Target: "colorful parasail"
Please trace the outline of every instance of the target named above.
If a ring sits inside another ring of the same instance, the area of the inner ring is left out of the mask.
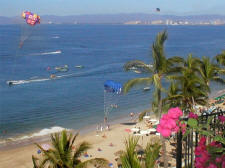
[[[118,94],[120,94],[122,90],[122,84],[111,80],[107,80],[104,84],[104,88],[106,92],[110,92]]]
[[[21,15],[26,21],[26,23],[32,26],[37,25],[35,24],[40,24],[40,16],[36,14],[32,13],[28,11],[24,11],[24,13],[23,11]]]

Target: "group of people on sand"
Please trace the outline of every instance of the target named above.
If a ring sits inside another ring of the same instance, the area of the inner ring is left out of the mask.
[[[96,131],[97,135],[99,132],[103,132],[104,130],[104,129],[108,131],[110,130],[110,126],[107,121],[107,117],[104,117],[104,123],[102,124],[103,123],[97,124]],[[105,134],[104,133],[104,135],[105,135]]]

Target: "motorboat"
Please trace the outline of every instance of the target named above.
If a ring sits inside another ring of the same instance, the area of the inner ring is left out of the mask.
[[[64,65],[63,67],[55,67],[55,71],[56,70],[60,72],[67,72],[69,70],[68,65]]]
[[[77,65],[77,66],[74,67],[76,68],[83,68],[85,67],[81,65]]]
[[[150,87],[146,87],[142,89],[145,91],[149,91],[150,89]]]

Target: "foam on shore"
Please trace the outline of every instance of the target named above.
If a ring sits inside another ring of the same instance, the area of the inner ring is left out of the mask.
[[[65,129],[67,130],[71,130],[70,129],[62,128],[64,127],[55,126],[50,128],[45,128],[37,132],[33,133],[29,135],[25,135],[17,137],[9,138],[1,140],[0,141],[0,146],[13,145],[19,144],[21,143],[30,141],[32,139],[40,138],[51,134],[54,133],[59,132]]]

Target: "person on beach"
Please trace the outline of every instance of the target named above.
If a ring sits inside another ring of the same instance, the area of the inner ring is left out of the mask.
[[[96,129],[96,134],[98,134],[100,130],[100,125],[98,123]]]
[[[134,113],[132,112],[130,113],[131,121],[133,121]]]
[[[109,131],[110,129],[109,124],[107,124],[106,129],[107,130]]]
[[[107,124],[107,117],[105,115],[104,120],[104,124]]]
[[[101,133],[103,130],[103,126],[101,124],[100,129]]]

